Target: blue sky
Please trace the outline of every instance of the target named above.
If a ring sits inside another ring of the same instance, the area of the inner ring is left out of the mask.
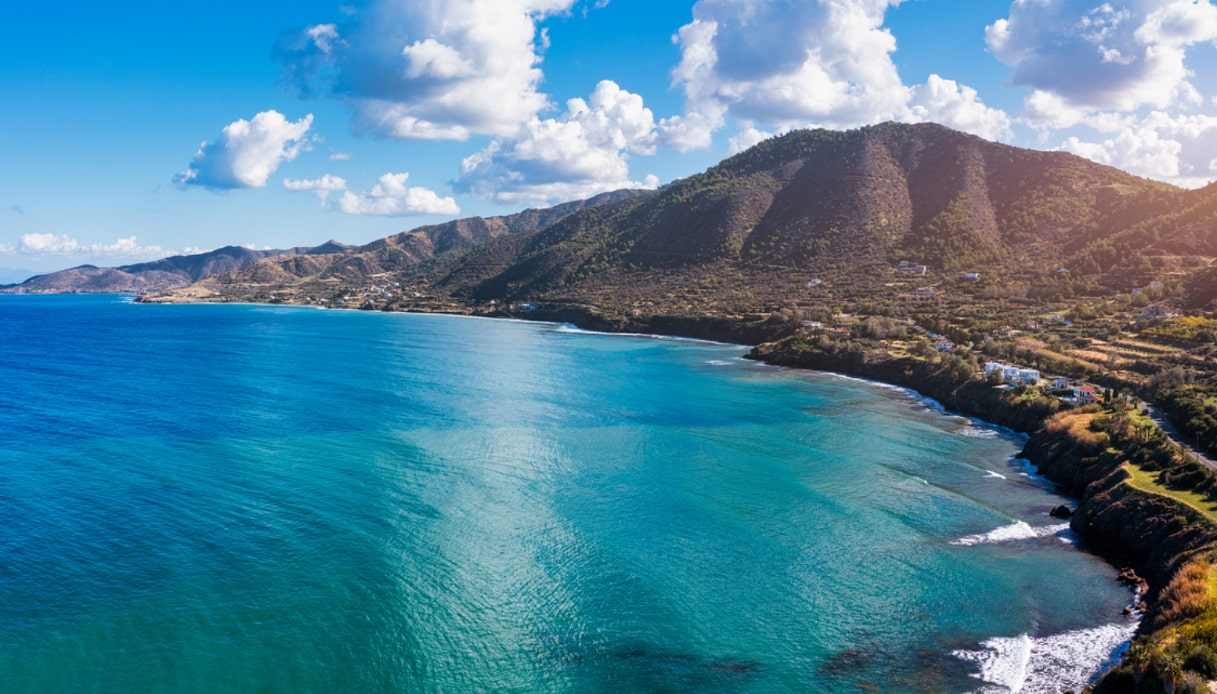
[[[70,1],[49,6],[26,3],[5,9],[10,27],[0,57],[0,281],[86,263],[116,265],[232,244],[271,247],[318,244],[330,238],[361,244],[402,230],[455,217],[502,214],[627,186],[654,186],[697,172],[767,136],[799,127],[849,128],[888,120],[940,122],[987,138],[1038,149],[1062,149],[1148,177],[1194,188],[1217,179],[1217,7],[1209,0],[683,0],[397,0],[206,2],[95,4]]]

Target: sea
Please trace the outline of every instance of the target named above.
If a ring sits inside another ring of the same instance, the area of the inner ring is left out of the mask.
[[[594,334],[552,323],[245,305],[142,305],[120,296],[0,296],[0,692],[1054,692],[1079,689],[1121,653],[1137,622],[1121,613],[1135,598],[1049,509],[1067,501],[1019,459],[1020,436],[955,415],[904,390],[827,374],[780,369],[746,360],[742,346],[657,337]]]

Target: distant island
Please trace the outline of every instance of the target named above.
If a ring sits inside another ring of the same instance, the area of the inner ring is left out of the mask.
[[[369,310],[443,312],[563,321],[591,329],[684,335],[756,345],[751,356],[777,364],[850,373],[915,388],[953,409],[1031,434],[1024,452],[1046,474],[1081,499],[1079,508],[1059,510],[1091,545],[1130,568],[1121,575],[1147,599],[1141,632],[1123,662],[1095,691],[1151,691],[1198,678],[1217,680],[1217,474],[1210,459],[1217,456],[1217,184],[1189,191],[1134,176],[1069,154],[1012,148],[936,125],[888,123],[845,132],[801,130],[768,140],[705,171],[654,191],[622,191],[543,210],[422,227],[355,248],[336,244],[253,256],[223,248],[209,265],[199,255],[109,270],[82,268],[26,281],[5,291],[140,291],[140,300],[286,303]]]

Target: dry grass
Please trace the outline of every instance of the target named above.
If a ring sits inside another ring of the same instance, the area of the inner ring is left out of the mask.
[[[1110,360],[1110,355],[1105,352],[1088,349],[1080,349],[1078,350],[1072,350],[1066,353],[1069,356],[1081,360],[1093,363],[1106,362]]]
[[[1085,446],[1102,449],[1108,445],[1109,437],[1105,432],[1094,432],[1090,427],[1092,421],[1097,416],[1097,412],[1086,412],[1064,411],[1054,415],[1045,421],[1044,427],[1048,431],[1054,433],[1067,432],[1072,439]]]
[[[1183,351],[1178,348],[1146,341],[1133,339],[1122,339],[1112,342],[1113,346],[1117,347],[1141,356],[1146,355],[1162,355],[1173,354]]]
[[[1165,623],[1173,623],[1198,617],[1215,605],[1213,591],[1213,566],[1207,558],[1198,558],[1190,561],[1181,568],[1163,590],[1159,598],[1160,619]]]

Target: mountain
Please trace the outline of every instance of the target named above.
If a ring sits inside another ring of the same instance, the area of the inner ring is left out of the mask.
[[[980,273],[968,292],[987,291],[989,296],[1060,295],[1130,288],[1154,279],[1186,276],[1217,258],[1217,185],[1191,192],[1148,180],[1062,152],[1033,151],[995,143],[937,125],[888,123],[844,132],[821,130],[797,131],[764,142],[705,171],[650,193],[618,193],[583,203],[497,218],[460,220],[407,232],[315,261],[296,257],[269,259],[203,283],[225,299],[341,302],[381,308],[451,310],[514,302],[577,303],[609,314],[728,315],[794,310],[813,303],[823,309],[905,297],[913,288],[961,283],[964,273]],[[388,296],[360,290],[389,275],[407,291]],[[902,260],[917,271],[911,274],[895,268]]]
[[[694,286],[707,283],[702,271],[714,268],[718,277],[749,277],[747,291],[769,293],[764,282],[790,283],[781,276],[795,271],[803,281],[818,273],[859,288],[891,280],[890,266],[904,259],[946,274],[985,270],[1027,282],[1063,267],[1080,274],[1110,272],[1130,256],[1217,255],[1212,220],[1217,191],[1182,191],[1064,153],[1017,149],[930,124],[908,125],[891,123],[847,132],[801,131],[771,139],[700,174],[673,184],[654,195],[579,213],[537,233],[496,240],[467,254],[463,261],[425,279],[443,292],[473,300],[563,299],[600,301],[620,291],[673,285],[666,276],[692,277]],[[721,299],[736,293],[731,287],[708,287],[706,293]]]
[[[229,246],[205,253],[171,257],[155,261],[112,268],[101,268],[91,265],[84,265],[61,271],[33,277],[19,284],[0,288],[2,293],[125,293],[163,290],[186,286],[212,276],[233,271],[265,258],[278,255],[320,252],[325,253],[340,252],[347,247],[332,241],[314,249],[268,250],[253,250],[242,247]]]
[[[650,195],[650,191],[620,190],[544,209],[530,209],[507,216],[465,218],[418,228],[375,241],[365,246],[334,248],[335,252],[318,258],[313,255],[266,258],[218,278],[217,283],[231,287],[292,285],[306,279],[328,286],[368,283],[373,276],[400,272],[440,255],[459,253],[496,238],[535,232],[581,211]]]

